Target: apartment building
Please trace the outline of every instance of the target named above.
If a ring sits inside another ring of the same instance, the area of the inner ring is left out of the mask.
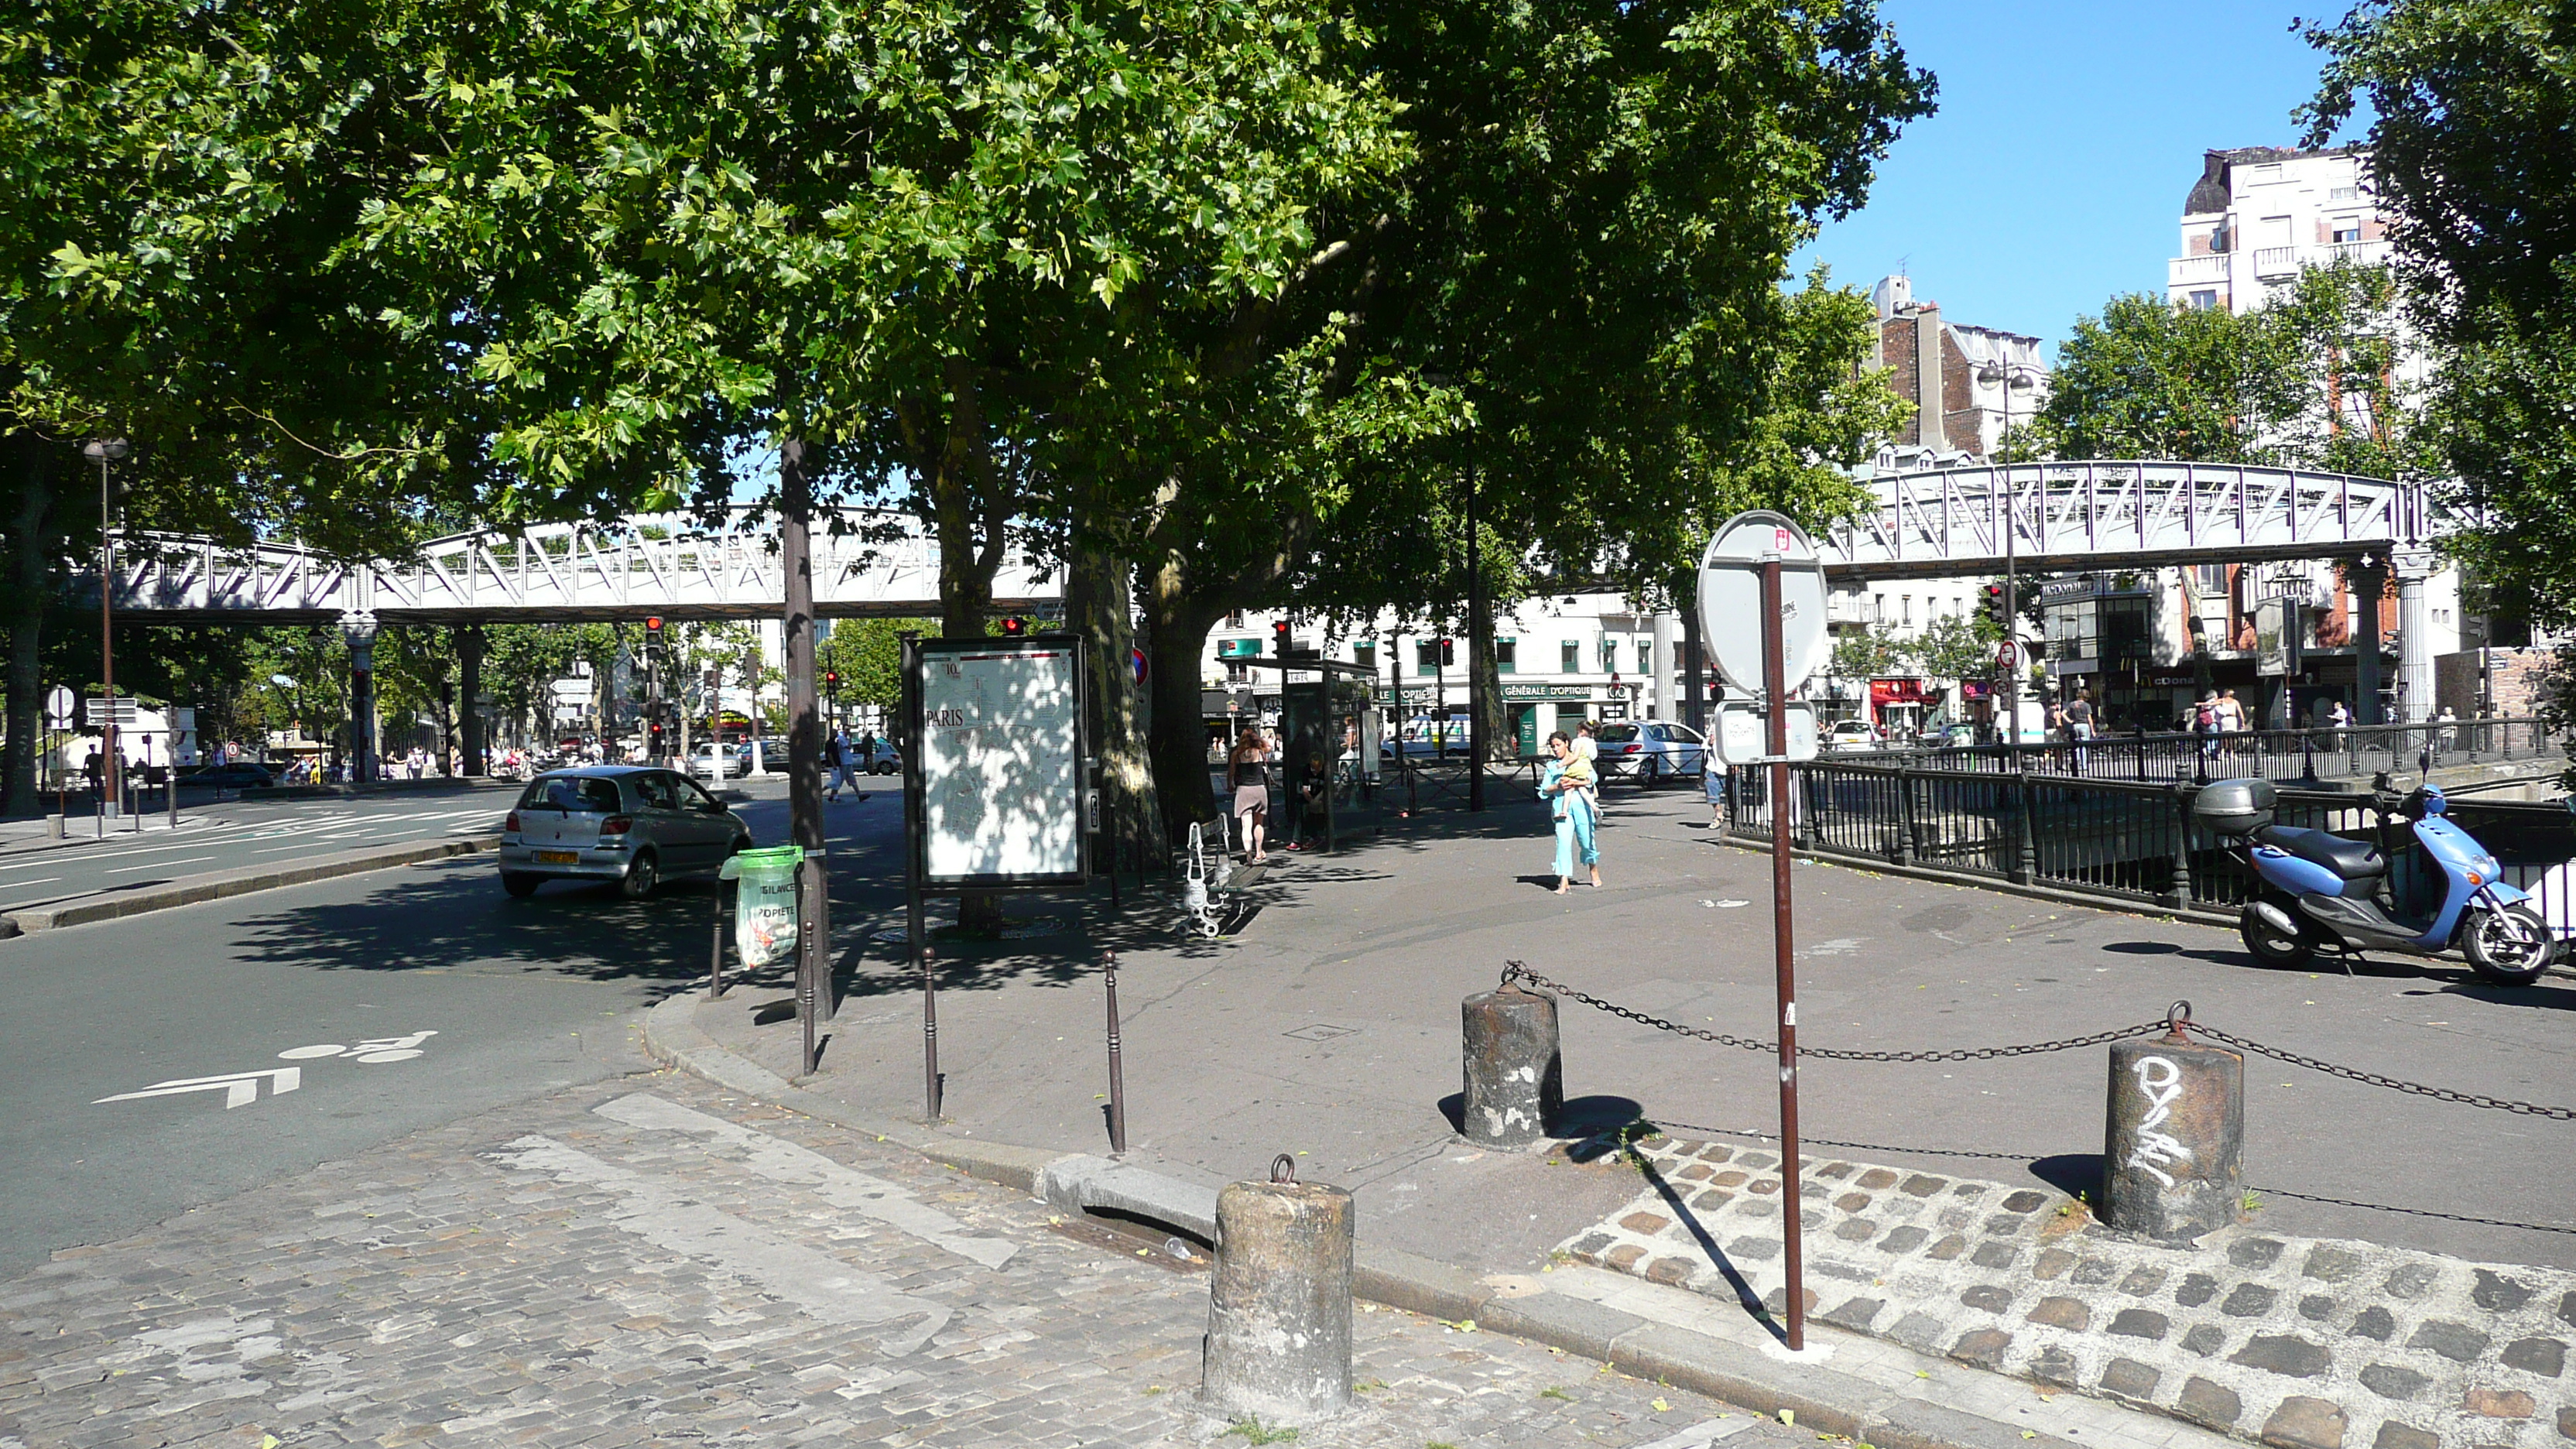
[[[2206,151],[2203,174],[2188,192],[2180,224],[2180,254],[2168,260],[2168,299],[2178,306],[2227,309],[2239,314],[2256,309],[2291,286],[2302,269],[2347,259],[2376,265],[2392,259],[2384,221],[2370,192],[2366,150],[2354,146],[2312,151],[2273,147],[2247,147]]]
[[[2048,370],[2038,338],[1947,319],[1936,301],[1915,299],[1908,276],[1881,278],[1871,291],[1878,318],[1871,365],[1888,370],[1890,388],[1916,405],[1915,414],[1892,444],[1935,454],[1991,455],[2008,424],[2026,425],[2048,398]]]
[[[1682,719],[1683,625],[1678,613],[1656,612],[1618,593],[1539,597],[1495,612],[1494,664],[1511,731],[1505,742],[1533,755],[1548,732],[1585,720]],[[1383,614],[1365,631],[1332,628],[1312,616],[1247,610],[1226,617],[1212,630],[1202,662],[1202,711],[1212,736],[1228,735],[1247,725],[1275,728],[1280,710],[1280,671],[1248,662],[1276,657],[1276,625],[1287,622],[1292,650],[1316,649],[1320,657],[1367,668],[1376,703],[1416,736],[1446,718],[1462,733],[1468,705],[1469,640],[1462,634],[1444,636]],[[1708,697],[1715,700],[1722,686],[1712,673]]]

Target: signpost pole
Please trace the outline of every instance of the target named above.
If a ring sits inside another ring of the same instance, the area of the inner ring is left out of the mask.
[[[1776,554],[1762,561],[1763,666],[1769,717],[1768,742],[1773,859],[1775,962],[1778,1004],[1782,1213],[1786,1286],[1786,1345],[1793,1352],[1804,1349],[1803,1240],[1800,1188],[1795,994],[1793,961],[1791,815],[1785,650],[1781,625],[1783,563]]]
[[[919,638],[909,630],[900,636],[903,726],[908,735],[901,744],[904,785],[903,800],[905,814],[907,941],[919,972],[923,996],[925,1119],[934,1124],[941,1120],[942,1097],[937,1048],[936,989],[933,959],[926,937],[921,854],[921,744],[926,737],[921,700]]]

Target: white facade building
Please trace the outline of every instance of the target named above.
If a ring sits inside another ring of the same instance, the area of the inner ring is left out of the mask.
[[[1683,625],[1678,613],[1652,611],[1618,593],[1547,596],[1495,611],[1493,628],[1498,683],[1520,754],[1531,754],[1553,729],[1572,730],[1580,720],[1683,719]],[[1379,704],[1393,707],[1399,671],[1404,695],[1396,716],[1417,736],[1439,717],[1455,718],[1451,741],[1460,742],[1468,705],[1469,640],[1452,634],[1444,664],[1441,634],[1399,629],[1393,614],[1380,615],[1366,634],[1332,631],[1311,615],[1246,610],[1218,621],[1202,657],[1202,712],[1213,731],[1275,722],[1280,694],[1280,671],[1248,666],[1243,660],[1276,658],[1275,625],[1287,621],[1292,649],[1319,648],[1323,658],[1370,668]],[[1712,671],[1706,696],[1714,703],[1724,687]]]
[[[2180,254],[2168,261],[2168,299],[2178,306],[2227,309],[2239,314],[2256,309],[2294,283],[2301,269],[2347,259],[2369,264],[2388,263],[2392,254],[2384,221],[2371,194],[2365,149],[2349,147],[2309,152],[2268,146],[2207,151],[2202,176],[2189,192],[2180,225]]]

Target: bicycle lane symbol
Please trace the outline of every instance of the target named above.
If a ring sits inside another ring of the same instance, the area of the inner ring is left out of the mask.
[[[220,1091],[224,1094],[226,1111],[261,1100],[260,1085],[268,1083],[267,1099],[301,1089],[303,1070],[299,1065],[193,1078],[167,1079],[138,1090],[95,1099],[91,1105]],[[399,1037],[365,1039],[353,1046],[329,1043],[294,1048],[277,1054],[283,1060],[300,1062],[331,1058],[353,1059],[363,1064],[395,1063],[422,1057],[421,1044],[438,1032],[426,1030]]]

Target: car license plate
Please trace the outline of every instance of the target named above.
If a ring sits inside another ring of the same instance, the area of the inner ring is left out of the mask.
[[[579,856],[577,851],[537,851],[536,858],[539,863],[552,864],[573,864],[578,862]]]

